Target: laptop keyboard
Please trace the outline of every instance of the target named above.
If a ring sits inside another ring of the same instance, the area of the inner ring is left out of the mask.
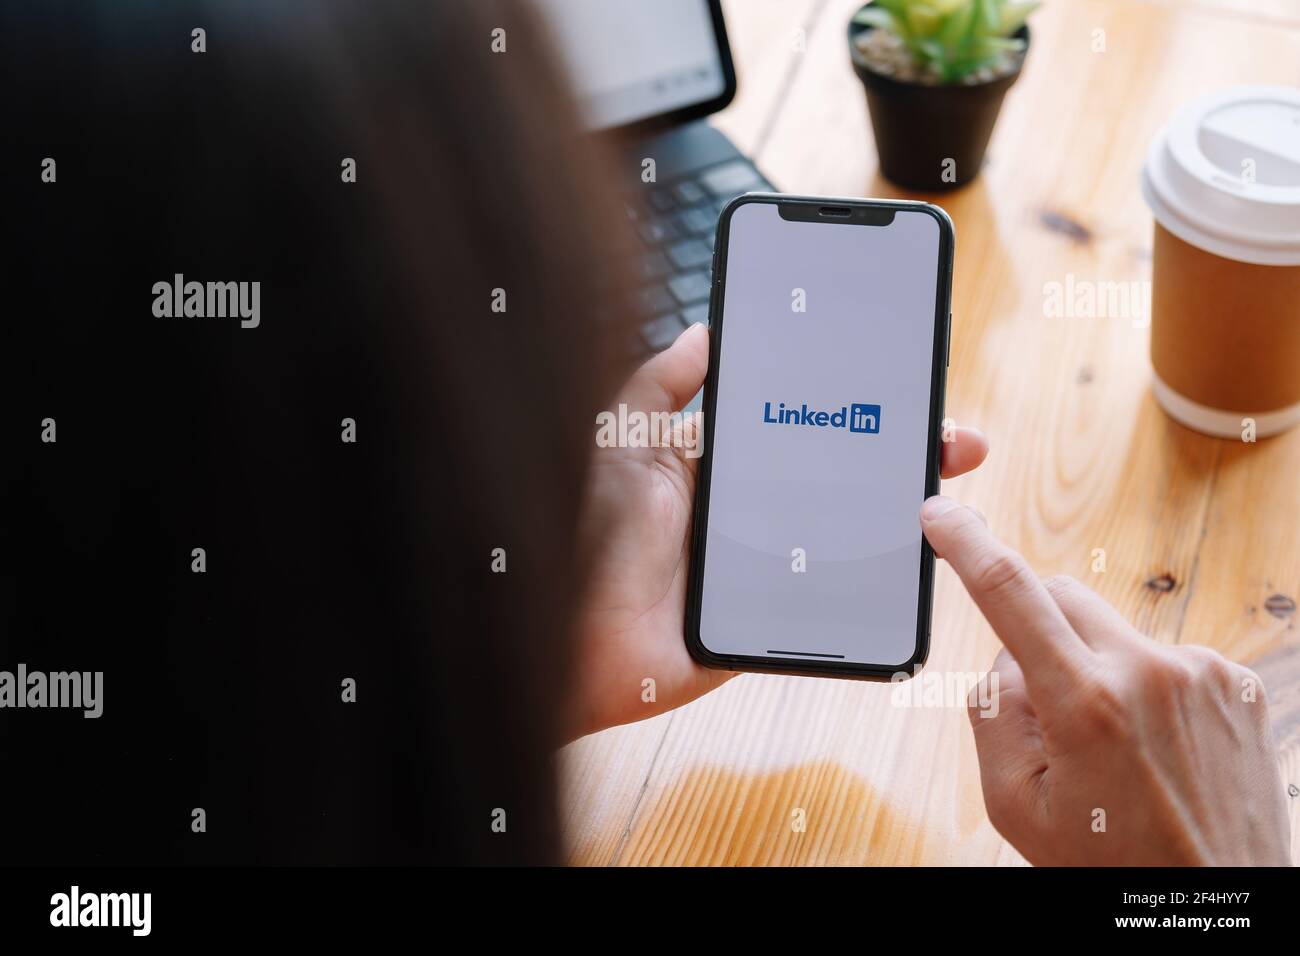
[[[697,322],[707,323],[711,282],[711,268],[718,215],[729,200],[744,192],[773,190],[750,161],[736,158],[679,180],[645,185],[642,190],[625,196],[627,215],[636,239],[632,241],[632,272],[639,284],[630,301],[641,321],[639,349],[657,352],[667,348],[686,327]]]

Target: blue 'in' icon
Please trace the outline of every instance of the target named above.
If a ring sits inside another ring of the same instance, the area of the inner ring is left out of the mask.
[[[873,434],[879,434],[881,406],[870,404],[855,404],[851,405],[850,412],[849,431],[854,432]]]

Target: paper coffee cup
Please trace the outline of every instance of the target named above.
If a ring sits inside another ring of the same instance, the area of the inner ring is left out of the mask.
[[[1211,435],[1240,438],[1252,422],[1257,437],[1275,434],[1300,423],[1300,90],[1269,86],[1243,86],[1226,89],[1186,104],[1152,142],[1142,174],[1142,191],[1155,219],[1152,286],[1151,347],[1155,397],[1169,415],[1186,426]]]

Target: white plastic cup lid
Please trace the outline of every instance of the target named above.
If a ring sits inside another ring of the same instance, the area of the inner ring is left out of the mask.
[[[1165,229],[1192,245],[1224,258],[1264,265],[1300,265],[1300,88],[1256,85],[1231,87],[1186,103],[1151,143],[1142,176],[1142,192],[1154,215]]]

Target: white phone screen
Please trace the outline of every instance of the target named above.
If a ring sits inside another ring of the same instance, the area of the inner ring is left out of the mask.
[[[786,220],[774,202],[748,202],[733,210],[727,244],[711,475],[700,608],[700,640],[714,654],[895,666],[908,664],[917,652],[922,543],[918,512],[926,491],[941,231],[939,220],[924,210],[898,210],[888,225]]]

